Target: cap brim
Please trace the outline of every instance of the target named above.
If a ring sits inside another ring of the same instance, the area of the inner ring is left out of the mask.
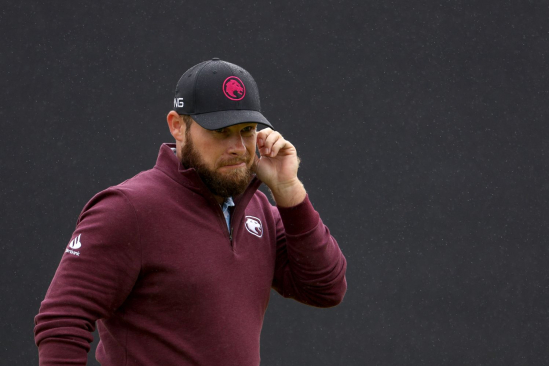
[[[248,110],[228,110],[226,111],[220,111],[191,115],[194,120],[202,127],[209,130],[214,130],[242,123],[258,123],[274,129],[270,122],[258,111]]]

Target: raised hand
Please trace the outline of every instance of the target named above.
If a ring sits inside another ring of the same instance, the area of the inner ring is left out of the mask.
[[[302,202],[306,196],[306,192],[297,175],[300,160],[299,160],[295,147],[278,132],[268,128],[257,132],[257,146],[260,156],[255,158],[255,170],[257,177],[261,180],[268,186],[272,193],[277,205],[284,207],[289,207],[294,206]]]

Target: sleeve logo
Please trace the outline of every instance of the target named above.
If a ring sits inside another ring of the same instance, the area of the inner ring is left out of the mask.
[[[72,249],[79,249],[82,245],[80,240],[81,234],[79,234],[78,237],[75,238],[69,243],[68,247],[65,252],[68,253],[78,256],[80,255],[80,252]]]
[[[245,226],[248,232],[260,238],[261,238],[263,234],[263,230],[261,221],[257,218],[252,216],[246,216]]]

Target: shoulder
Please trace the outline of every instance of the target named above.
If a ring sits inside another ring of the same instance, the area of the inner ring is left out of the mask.
[[[118,186],[110,187],[94,195],[85,205],[78,219],[78,223],[80,223],[84,220],[88,221],[93,220],[119,220],[125,217],[131,220],[132,212],[134,211],[131,203],[124,191],[118,188]]]
[[[140,194],[149,191],[152,187],[159,188],[168,184],[171,179],[166,176],[162,171],[153,168],[139,173],[133,177],[122,182],[116,186],[110,187],[118,190],[128,195]]]
[[[96,215],[100,213],[103,216],[110,217],[124,215],[130,215],[133,210],[133,204],[148,196],[148,192],[154,192],[153,187],[158,186],[162,174],[151,169],[146,171],[141,172],[135,176],[117,185],[109,187],[95,194],[87,203],[84,207],[80,216],[79,222],[87,215],[92,212]]]
[[[108,196],[117,195],[125,198],[130,204],[137,204],[150,202],[154,202],[160,198],[158,197],[165,197],[166,192],[173,191],[179,185],[161,171],[155,168],[141,172],[133,177],[115,186],[110,187],[96,195],[97,198],[104,198]]]

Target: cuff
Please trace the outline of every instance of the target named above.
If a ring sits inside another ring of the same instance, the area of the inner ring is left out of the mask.
[[[292,207],[277,207],[281,217],[286,233],[290,235],[299,235],[311,231],[318,225],[319,219],[319,214],[314,209],[307,195],[301,203]]]

